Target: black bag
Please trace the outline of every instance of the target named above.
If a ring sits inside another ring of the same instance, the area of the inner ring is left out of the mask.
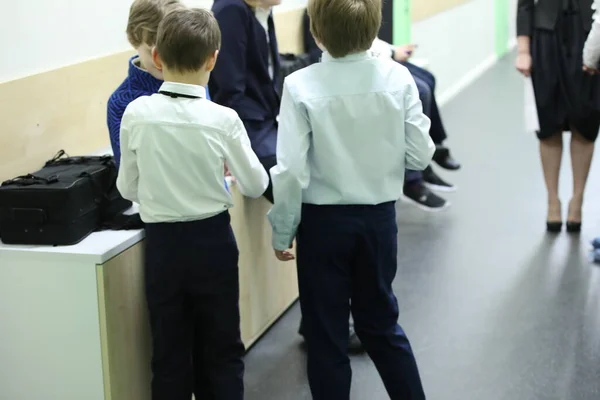
[[[4,182],[0,187],[0,239],[6,244],[51,245],[70,245],[78,243],[90,234],[125,210],[131,207],[132,203],[122,198],[116,187],[117,170],[112,156],[86,157],[68,157],[62,149],[56,156],[45,164],[44,168],[36,172]]]
[[[283,85],[285,77],[299,70],[311,65],[311,60],[309,54],[299,54],[299,55],[288,53],[284,54],[280,54],[280,62],[281,66],[279,71],[280,75],[278,80],[279,88],[278,87],[279,93],[283,93]]]

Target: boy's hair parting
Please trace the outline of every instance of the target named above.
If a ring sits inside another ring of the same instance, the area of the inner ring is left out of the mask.
[[[382,0],[310,0],[307,9],[310,20],[310,29],[316,40],[323,44],[332,57],[339,58],[350,54],[369,50],[378,34],[382,23]]]
[[[163,20],[159,27],[156,47],[158,53],[166,67],[181,73],[198,71],[221,46],[221,32],[217,21],[211,11],[203,9],[189,9],[185,8],[170,12]]]
[[[127,27],[126,31],[129,42],[135,48],[145,44],[151,47],[155,46],[157,37],[158,28],[160,23],[169,12],[184,7],[182,3],[178,0],[136,0],[131,4]]]

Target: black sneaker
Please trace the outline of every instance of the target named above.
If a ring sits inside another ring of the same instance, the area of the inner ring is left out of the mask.
[[[431,166],[428,166],[423,172],[423,179],[424,183],[429,189],[439,191],[448,192],[452,192],[456,190],[455,186],[445,181],[436,174]]]
[[[442,146],[438,146],[434,154],[433,159],[439,166],[445,169],[454,171],[460,169],[461,167],[460,163],[451,156],[449,148]]]
[[[416,184],[406,185],[404,189],[404,193],[405,199],[414,204],[423,210],[431,212],[441,211],[447,208],[450,204],[448,201],[436,195],[421,183]]]

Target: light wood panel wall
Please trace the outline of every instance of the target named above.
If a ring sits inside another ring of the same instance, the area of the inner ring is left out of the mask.
[[[412,0],[412,18],[413,22],[421,21],[442,12],[452,8],[464,4],[473,0]]]
[[[251,346],[282,314],[298,297],[298,288],[296,267],[295,262],[282,263],[276,259],[271,245],[272,231],[266,215],[271,205],[265,199],[261,198],[257,200],[244,198],[234,185],[232,191],[235,205],[231,212],[232,225],[237,241],[240,253],[240,303],[242,338],[247,347]]]
[[[0,181],[19,175],[37,170],[60,149],[64,149],[70,154],[77,155],[88,154],[109,145],[108,131],[106,125],[106,104],[109,96],[126,76],[128,67],[127,60],[134,53],[128,51],[0,84],[0,120],[2,124],[0,131]],[[301,31],[303,8],[274,14],[280,52],[301,52],[303,48]]]
[[[304,52],[303,29],[303,19],[305,7],[295,9],[274,14],[274,20],[280,53],[290,53],[299,54]]]
[[[32,76],[0,84],[0,118],[2,125],[0,132],[0,181],[38,169],[60,149],[64,149],[69,153],[75,155],[87,154],[109,145],[106,123],[106,103],[111,93],[122,81],[126,75],[128,66],[127,61],[132,53],[126,52],[74,65]]]
[[[144,285],[144,270],[143,259],[144,243],[141,242],[112,259],[103,265],[97,266],[97,279],[99,299],[99,311],[102,347],[102,355],[104,379],[105,400],[151,399],[150,391],[151,373],[150,367],[151,355],[151,335],[149,326]]]

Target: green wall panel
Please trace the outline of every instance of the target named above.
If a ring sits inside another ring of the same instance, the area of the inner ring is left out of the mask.
[[[387,0],[389,1],[393,1],[393,45],[399,45],[411,43],[411,0]]]
[[[509,31],[509,0],[494,0],[495,14],[495,46],[496,54],[500,57],[504,55],[508,51]]]

